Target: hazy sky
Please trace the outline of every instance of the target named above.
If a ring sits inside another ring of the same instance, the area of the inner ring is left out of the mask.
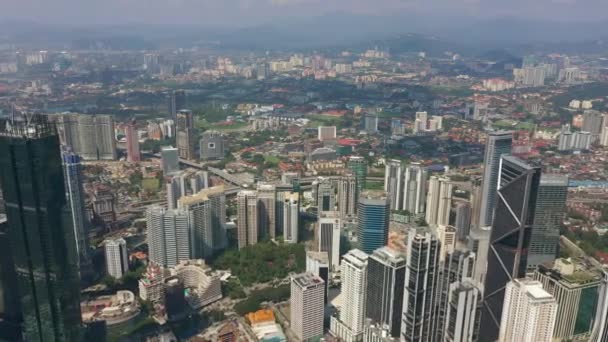
[[[369,15],[394,15],[399,13],[425,15],[432,17],[440,15],[451,15],[455,21],[459,20],[458,16],[485,18],[499,17],[538,18],[545,20],[555,20],[588,21],[608,18],[608,0],[0,0],[0,18],[23,19],[42,22],[82,24],[171,23],[235,26],[270,23],[278,18],[315,16],[339,12]]]

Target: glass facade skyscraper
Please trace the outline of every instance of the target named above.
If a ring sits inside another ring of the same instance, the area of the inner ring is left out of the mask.
[[[8,225],[8,233],[17,279],[23,322],[24,339],[28,341],[79,341],[81,337],[81,319],[79,293],[78,257],[73,229],[66,199],[59,142],[55,127],[47,122],[45,117],[35,116],[24,122],[12,122],[6,125],[0,125],[5,130],[0,133],[0,180],[5,202]]]
[[[525,277],[526,272],[528,251],[535,213],[537,195],[539,190],[541,172],[541,168],[530,166],[514,156],[502,156],[500,163],[498,201],[496,206],[490,239],[490,246],[488,254],[480,332],[479,341],[495,341],[498,337],[506,286],[512,279]]]
[[[498,132],[493,132],[488,134],[486,145],[484,163],[484,173],[481,200],[481,204],[479,224],[481,227],[492,225],[492,219],[497,200],[497,187],[499,176],[500,159],[503,154],[510,154],[512,147],[512,132],[507,132],[502,131]]]
[[[375,250],[387,244],[389,224],[390,205],[390,201],[386,193],[382,191],[367,191],[362,193],[359,199],[358,212],[358,236],[359,248],[366,253],[371,254]]]

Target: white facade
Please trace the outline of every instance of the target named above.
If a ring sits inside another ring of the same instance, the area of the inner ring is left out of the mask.
[[[299,193],[294,193],[288,192],[284,195],[283,208],[283,227],[284,241],[290,243],[297,243],[298,239],[299,215]]]
[[[424,212],[426,197],[426,185],[427,171],[420,163],[413,163],[407,167],[405,171],[403,186],[403,191],[402,210],[406,210],[413,214],[419,214]]]
[[[335,140],[336,138],[336,126],[319,126],[318,129],[318,140],[322,141],[329,140]]]
[[[499,338],[499,342],[518,342],[522,341],[551,342],[553,337],[553,332],[556,320],[557,310],[557,304],[554,298],[542,288],[542,284],[537,281],[522,279],[515,279],[507,284],[506,288],[502,314]]]
[[[106,264],[107,274],[111,276],[116,279],[120,279],[129,269],[128,256],[127,250],[126,243],[124,239],[120,238],[121,239],[110,239],[105,241],[104,251],[105,251]]]
[[[163,173],[166,176],[179,171],[179,158],[178,149],[170,146],[165,146],[167,147],[162,147],[161,152],[161,161],[162,165]]]
[[[149,260],[164,267],[172,267],[181,261],[191,259],[191,221],[189,213],[187,211],[176,209],[168,210],[162,207],[155,206],[149,208],[146,213],[147,225],[147,239],[149,247]]]
[[[401,161],[397,160],[388,160],[385,166],[385,170],[384,191],[389,194],[390,200],[391,209],[394,210],[401,208],[401,196],[403,195],[402,190],[402,174]]]
[[[449,217],[451,208],[451,204],[453,185],[448,178],[432,176],[429,182],[429,188],[427,198],[427,203],[425,219],[429,225],[449,225]]]
[[[338,271],[340,263],[339,256],[340,240],[341,220],[337,212],[327,212],[320,214],[317,231],[319,244],[319,252],[328,252],[329,261],[332,271]]]
[[[343,304],[339,311],[339,322],[333,323],[336,328],[329,331],[334,335],[343,339],[348,342],[357,341],[362,337],[365,321],[365,312],[367,281],[367,273],[368,255],[360,250],[354,249],[343,256],[341,267],[341,278],[342,282],[341,289]],[[336,317],[332,317],[332,321],[336,319]]]
[[[324,305],[325,283],[321,278],[310,273],[305,273],[297,275],[291,277],[290,313],[290,322],[292,330],[300,341],[305,341],[322,338],[324,329],[323,323],[324,317]]]

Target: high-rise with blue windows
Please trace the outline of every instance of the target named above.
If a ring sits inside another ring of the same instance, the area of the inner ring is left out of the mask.
[[[390,207],[390,200],[385,191],[364,191],[359,198],[358,211],[358,234],[359,248],[366,253],[371,254],[375,250],[386,245],[388,238]]]

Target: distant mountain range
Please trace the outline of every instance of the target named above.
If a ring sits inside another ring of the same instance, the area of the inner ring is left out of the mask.
[[[431,54],[452,51],[467,55],[484,53],[491,50],[506,49],[512,54],[519,55],[531,50],[541,49],[556,52],[596,52],[608,50],[608,22],[553,22],[506,18],[484,20],[457,16],[453,17],[389,16],[368,16],[338,13],[316,17],[295,19],[289,18],[278,18],[268,25],[235,29],[198,26],[138,25],[105,26],[78,28],[65,26],[61,27],[22,21],[0,21],[0,42],[54,44],[67,47],[76,42],[91,40],[120,41],[120,48],[127,46],[125,39],[135,40],[134,49],[158,47],[185,47],[209,44],[230,49],[284,50],[338,48],[371,48],[377,45],[384,46],[395,52],[424,51]]]

